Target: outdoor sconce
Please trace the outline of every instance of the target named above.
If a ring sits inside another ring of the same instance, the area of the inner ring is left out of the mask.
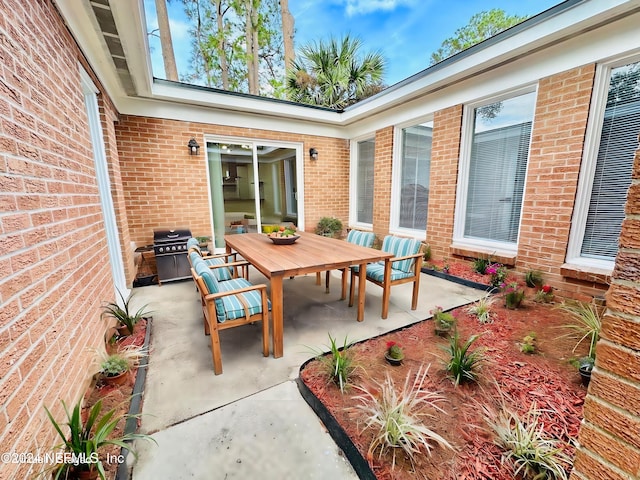
[[[188,146],[190,155],[198,155],[200,146],[199,145],[195,139],[196,138],[192,138],[188,143]]]
[[[315,161],[316,160],[318,159],[318,150],[315,148],[310,148],[309,153],[311,160]]]

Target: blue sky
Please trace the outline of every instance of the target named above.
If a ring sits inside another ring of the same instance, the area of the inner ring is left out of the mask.
[[[384,81],[388,86],[396,83],[428,67],[430,54],[440,46],[443,40],[453,35],[456,30],[466,25],[473,14],[493,8],[500,8],[513,15],[535,15],[561,2],[557,0],[394,0],[289,0],[289,7],[295,19],[296,34],[295,39],[296,48],[304,44],[333,36],[338,38],[348,33],[361,39],[366,51],[373,50],[380,51],[388,62]],[[172,0],[169,4],[169,13],[179,75],[187,69],[190,55],[190,47],[187,20],[180,0]],[[152,59],[155,76],[164,77],[159,43],[151,37]],[[156,26],[154,0],[144,0],[149,27]]]

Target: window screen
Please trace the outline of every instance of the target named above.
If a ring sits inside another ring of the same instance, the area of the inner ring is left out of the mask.
[[[533,92],[476,108],[474,112],[474,126],[470,157],[464,237],[511,243],[517,243],[519,225],[535,101],[535,94]]]
[[[358,142],[357,147],[357,223],[373,224],[374,165],[375,143],[374,139],[370,139],[364,141]]]
[[[628,189],[631,183],[631,173],[635,150],[638,144],[637,140],[640,129],[640,62],[612,69],[596,162],[596,166],[581,251],[581,256],[591,258],[615,261]]]
[[[398,227],[426,231],[430,172],[430,168],[433,124],[430,122],[426,124],[413,126],[402,130],[402,152],[400,200],[398,216],[399,220]]]

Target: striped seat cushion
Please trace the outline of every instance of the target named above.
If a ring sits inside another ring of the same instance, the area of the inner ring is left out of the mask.
[[[199,249],[199,241],[195,238],[192,237],[187,240],[187,249],[191,248],[192,247],[198,247],[198,251]]]
[[[346,241],[360,246],[367,247],[371,248],[375,239],[375,234],[372,232],[364,232],[356,230],[351,230],[347,236]]]
[[[196,263],[203,263],[208,266],[216,265],[220,265],[226,262],[224,257],[214,258],[208,259],[204,259],[196,252],[192,250],[189,254],[191,262],[195,269]],[[231,268],[217,268],[213,269],[210,269],[211,271],[216,277],[218,281],[227,281],[233,278]],[[227,259],[228,262],[232,260]]]
[[[366,276],[372,279],[381,283],[384,281],[384,262],[375,262],[367,265],[366,270]],[[413,272],[409,272],[409,273],[397,270],[392,267],[390,277],[392,282],[393,281],[413,276]],[[359,267],[354,265],[353,269],[357,274],[359,271]]]
[[[260,290],[254,290],[245,292],[239,294],[226,296],[221,298],[222,302],[221,307],[216,299],[217,320],[222,323],[226,320],[230,320],[245,317],[245,310],[242,303],[239,298],[240,296],[246,302],[250,316],[262,312],[262,300]],[[238,278],[220,283],[221,291],[230,291],[247,287],[252,286],[252,284],[243,278]]]
[[[386,252],[391,253],[396,257],[403,257],[409,255],[417,254],[420,250],[421,242],[415,239],[403,238],[387,235],[383,241],[382,250]],[[403,272],[410,273],[415,262],[415,258],[394,262],[392,263],[392,269]]]

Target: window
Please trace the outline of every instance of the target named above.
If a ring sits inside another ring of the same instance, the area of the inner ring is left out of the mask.
[[[375,143],[374,139],[365,140],[357,142],[356,151],[357,164],[356,169],[356,223],[369,225],[373,224],[374,182],[374,165]]]
[[[600,67],[592,104],[595,105],[590,118],[590,134],[585,151],[577,197],[583,201],[577,204],[569,250],[568,261],[612,268],[615,260],[628,190],[631,184],[631,174],[638,133],[640,129],[640,62],[612,67]]]
[[[433,121],[421,124],[402,128],[399,141],[400,145],[400,151],[398,165],[398,174],[394,176],[394,182],[397,188],[394,192],[393,213],[393,222],[396,227],[403,229],[417,230],[424,236],[426,230],[429,189]]]
[[[456,237],[466,243],[472,242],[514,251],[517,243],[535,103],[535,91],[523,94],[480,105],[466,112],[466,123],[470,138],[466,143],[461,164],[461,188],[457,210]]]

